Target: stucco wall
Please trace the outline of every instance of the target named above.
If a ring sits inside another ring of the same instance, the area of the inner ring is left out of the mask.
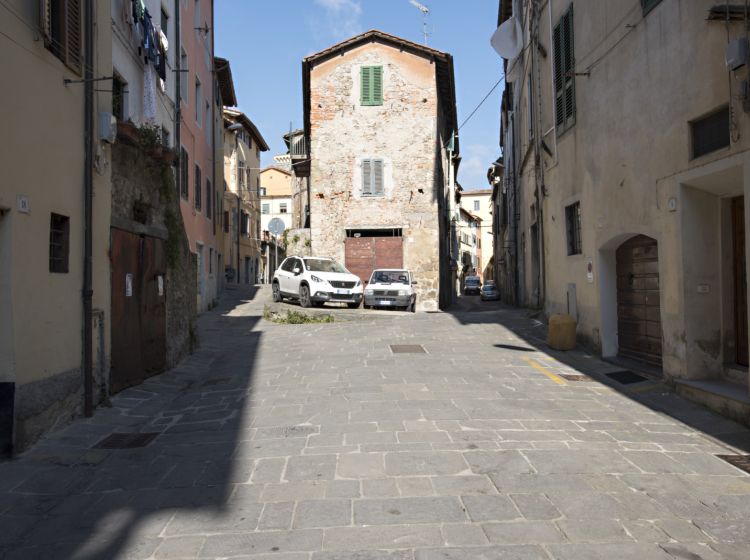
[[[439,284],[439,234],[437,197],[442,195],[435,176],[435,148],[437,141],[437,98],[434,66],[427,60],[375,42],[347,51],[312,68],[310,80],[311,112],[311,232],[313,254],[329,255],[344,262],[346,228],[403,228],[404,266],[412,270],[418,283],[418,308],[437,309]],[[383,65],[383,106],[361,106],[359,96],[360,68],[364,65]],[[384,160],[384,194],[383,198],[362,196],[361,177],[362,158],[380,158]]]

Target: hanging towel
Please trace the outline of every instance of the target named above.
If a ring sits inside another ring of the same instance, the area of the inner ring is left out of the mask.
[[[167,52],[169,48],[169,45],[167,37],[164,31],[165,30],[159,29],[159,40],[164,52]]]
[[[147,64],[145,68],[144,77],[143,106],[143,116],[145,121],[151,123],[156,120],[157,102],[156,95],[156,75],[154,69],[151,65]]]

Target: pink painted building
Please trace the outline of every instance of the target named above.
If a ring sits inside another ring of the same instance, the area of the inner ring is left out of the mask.
[[[182,216],[191,249],[197,256],[198,276],[198,313],[207,310],[216,299],[222,272],[219,267],[220,251],[216,241],[216,186],[222,184],[222,178],[215,175],[214,147],[216,140],[216,118],[221,119],[221,107],[216,105],[217,96],[213,70],[213,0],[180,0],[180,34],[179,57],[181,113],[180,126],[180,188]]]

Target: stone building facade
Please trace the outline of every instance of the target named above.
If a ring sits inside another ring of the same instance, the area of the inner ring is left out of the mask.
[[[745,233],[750,215],[743,196],[750,191],[750,105],[744,85],[749,78],[746,56],[730,64],[730,48],[745,45],[746,12],[707,0],[558,1],[545,3],[502,0],[499,5],[499,25],[514,19],[523,27],[523,42],[516,56],[505,61],[507,83],[502,108],[502,137],[505,166],[505,220],[515,223],[517,299],[521,304],[577,317],[579,340],[604,357],[620,361],[633,359],[654,369],[678,390],[745,422],[750,422],[750,401],[748,397],[747,254]]]
[[[411,269],[417,282],[417,309],[436,310],[445,296],[440,293],[450,289],[450,258],[447,252],[447,216],[451,174],[444,171],[453,161],[448,154],[458,154],[458,144],[449,142],[456,128],[455,95],[451,55],[377,31],[369,31],[304,59],[303,66],[306,141],[310,149],[310,221],[312,254],[335,257],[365,280],[373,268],[402,266]]]

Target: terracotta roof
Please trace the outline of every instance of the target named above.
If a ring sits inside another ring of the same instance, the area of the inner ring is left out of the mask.
[[[482,220],[481,218],[473,214],[462,207],[461,206],[460,211],[460,212],[467,215],[472,220],[481,222]]]
[[[243,125],[248,132],[254,137],[262,152],[263,151],[268,151],[269,148],[260,132],[254,124],[245,114],[238,110],[224,107],[223,111],[225,120],[239,122]]]
[[[458,130],[453,59],[452,55],[378,30],[373,29],[340,42],[324,50],[304,58],[302,62],[303,76],[304,128],[306,138],[309,140],[310,124],[310,71],[316,64],[337,56],[346,51],[365,43],[378,42],[409,53],[429,59],[435,63],[438,94],[448,123],[454,132]],[[456,134],[454,145],[454,153],[459,154],[459,138]]]
[[[234,88],[230,64],[228,60],[218,57],[214,57],[214,67],[217,77],[223,105],[233,107],[237,105],[237,101]]]
[[[291,172],[281,167],[273,165],[269,165],[261,170],[260,173],[262,174],[263,172],[271,170],[275,170],[291,176],[292,174]]]
[[[463,192],[463,196],[468,197],[468,196],[477,195],[491,195],[492,191],[492,189],[475,189],[471,190],[464,190]]]

